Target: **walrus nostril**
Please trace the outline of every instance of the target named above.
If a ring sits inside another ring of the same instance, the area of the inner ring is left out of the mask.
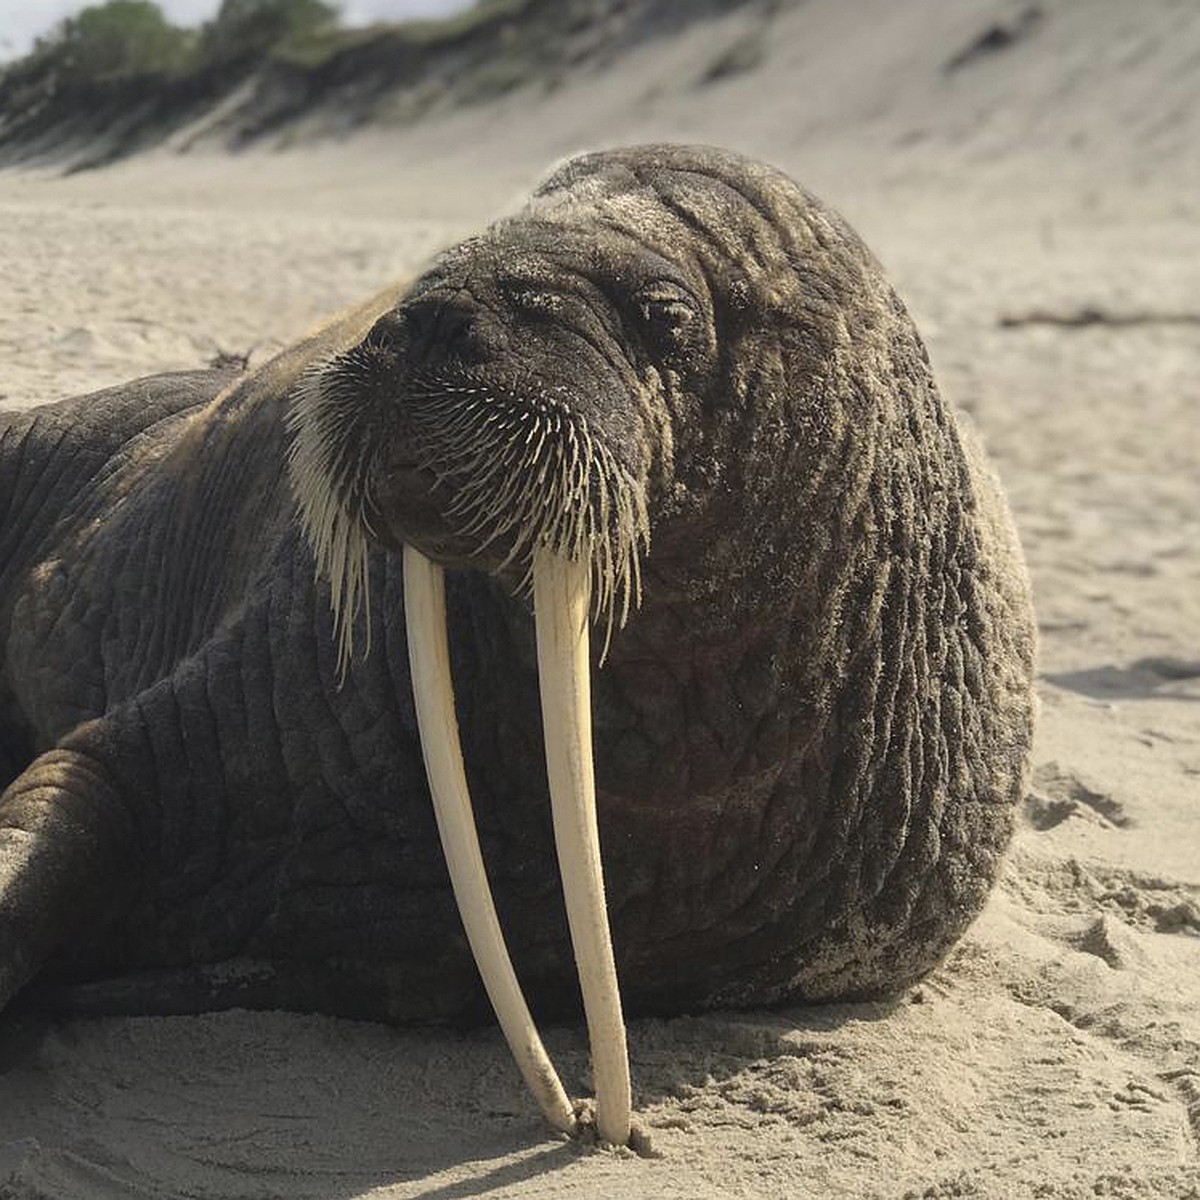
[[[456,297],[450,300],[424,301],[408,306],[402,313],[409,347],[418,360],[440,360],[444,358],[459,361],[478,361],[485,357],[490,347],[490,340],[485,332],[481,309],[466,298]]]
[[[405,344],[409,335],[408,329],[409,323],[405,314],[392,310],[380,317],[370,329],[363,341],[363,346],[375,350],[399,351]]]

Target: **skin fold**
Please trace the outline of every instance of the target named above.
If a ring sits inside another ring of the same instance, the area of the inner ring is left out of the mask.
[[[287,1007],[402,1021],[473,1022],[488,1013],[454,905],[429,800],[408,674],[400,549],[407,542],[447,569],[448,635],[467,775],[501,922],[535,1012],[574,1013],[579,1003],[551,836],[529,584],[535,546],[587,557],[595,595],[592,694],[597,802],[614,945],[627,1012],[655,1013],[895,993],[936,966],[981,907],[999,867],[1025,780],[1032,728],[1033,621],[1025,572],[1006,504],[972,440],[939,396],[920,337],[874,259],[839,218],[774,169],[708,147],[649,146],[585,155],[556,170],[519,213],[443,254],[417,282],[385,291],[245,377],[218,371],[162,376],[0,420],[0,997],[95,1011],[192,1011],[229,1005]]]

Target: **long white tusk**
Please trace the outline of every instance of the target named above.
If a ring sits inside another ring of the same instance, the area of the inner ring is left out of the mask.
[[[498,921],[477,836],[464,769],[453,692],[446,625],[444,571],[409,545],[404,552],[406,626],[413,688],[423,754],[441,840],[457,904],[479,972],[518,1068],[550,1124],[572,1135],[578,1130],[572,1107],[535,1026],[517,980]]]
[[[601,1139],[620,1146],[629,1142],[631,1130],[631,1089],[625,1030],[606,909],[596,810],[592,744],[588,616],[590,592],[588,563],[577,563],[547,550],[539,550],[534,556],[533,579],[539,676],[546,756],[559,867],[588,1026],[596,1090],[596,1122]]]

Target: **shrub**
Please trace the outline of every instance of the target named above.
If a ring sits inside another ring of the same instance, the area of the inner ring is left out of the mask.
[[[62,21],[50,35],[38,41],[34,56],[68,74],[87,79],[110,78],[141,74],[174,72],[186,65],[193,40],[192,35],[168,22],[157,5],[149,0],[108,0],[102,4],[89,7]]]
[[[303,39],[335,25],[338,17],[337,9],[323,0],[222,0],[217,16],[202,29],[199,53],[205,62],[220,63],[261,56],[271,49],[294,40]]]

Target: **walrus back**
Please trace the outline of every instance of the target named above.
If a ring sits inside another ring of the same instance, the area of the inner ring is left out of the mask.
[[[0,598],[6,593],[5,583],[28,564],[30,557],[91,484],[135,438],[149,433],[157,426],[213,399],[236,375],[226,368],[161,374],[97,392],[31,409],[0,413]]]
[[[97,392],[30,409],[0,413],[0,787],[22,770],[32,754],[13,709],[8,658],[13,609],[20,583],[53,542],[56,532],[82,516],[96,483],[119,464],[137,441],[165,439],[181,417],[211,400],[236,377],[233,369],[211,369],[160,374]]]

